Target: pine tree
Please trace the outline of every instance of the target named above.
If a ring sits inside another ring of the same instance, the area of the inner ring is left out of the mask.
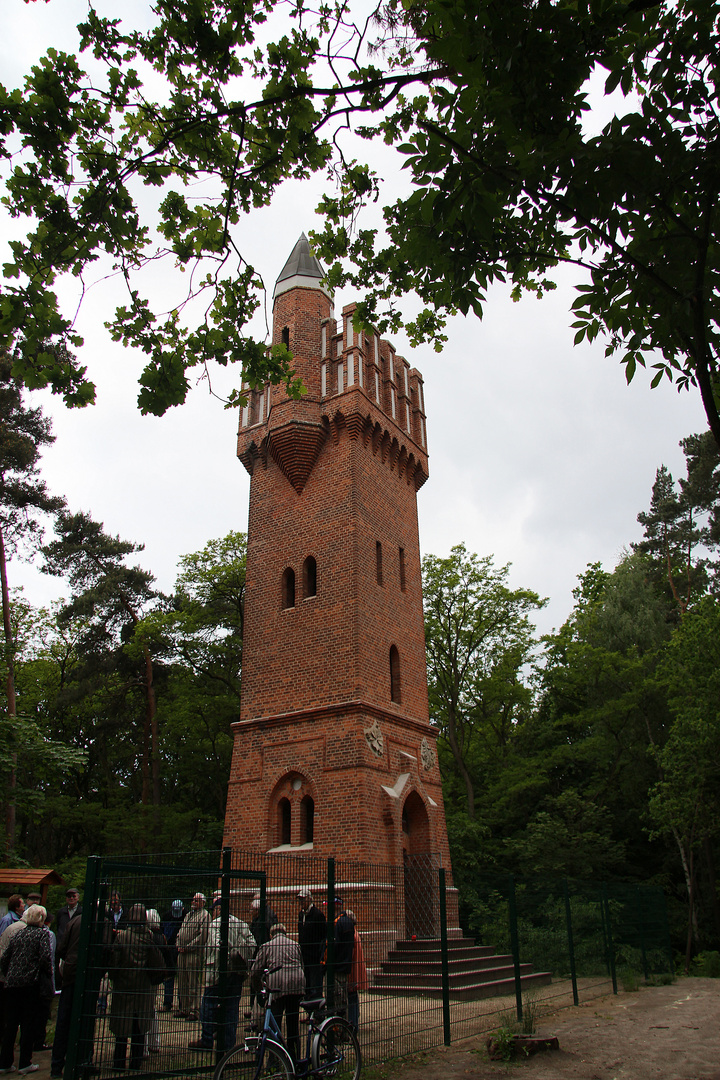
[[[43,417],[41,410],[27,408],[23,400],[20,381],[13,376],[11,359],[0,356],[0,577],[2,596],[7,712],[9,727],[8,738],[13,742],[17,713],[14,666],[15,642],[12,624],[7,567],[7,558],[21,547],[31,547],[41,536],[43,515],[57,511],[63,504],[63,499],[49,495],[45,482],[39,476],[39,461],[41,449],[54,441],[49,420]],[[17,753],[13,750],[6,799],[6,848],[9,855],[15,844],[15,797]]]
[[[142,804],[159,807],[161,802],[160,753],[155,680],[157,663],[154,653],[164,645],[158,643],[154,627],[144,624],[145,614],[162,597],[152,586],[154,576],[139,567],[126,565],[127,557],[143,550],[145,546],[124,541],[105,532],[102,525],[85,513],[59,514],[57,527],[58,539],[42,548],[45,559],[44,572],[67,577],[73,593],[72,598],[59,613],[60,625],[81,617],[85,625],[78,642],[78,651],[85,661],[76,677],[92,685],[105,684],[110,676],[116,678],[118,695],[125,700],[139,689],[144,702],[141,740]]]

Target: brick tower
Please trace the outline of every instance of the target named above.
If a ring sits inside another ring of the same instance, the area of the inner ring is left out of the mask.
[[[353,303],[335,321],[331,296],[323,286],[322,269],[302,235],[274,287],[273,342],[287,344],[308,393],[298,402],[271,385],[253,391],[240,419],[238,455],[251,476],[243,657],[241,718],[234,728],[234,747],[225,826],[225,845],[266,852],[309,853],[407,867],[419,856],[432,856],[436,865],[450,866],[434,729],[429,724],[416,494],[428,476],[422,377],[384,339],[353,330]]]

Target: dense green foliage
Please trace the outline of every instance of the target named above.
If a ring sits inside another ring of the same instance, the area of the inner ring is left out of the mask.
[[[321,255],[332,261],[331,284],[351,280],[368,298],[357,315],[380,326],[400,324],[397,299],[414,290],[426,307],[408,327],[411,339],[441,337],[445,312],[482,312],[489,284],[501,280],[540,296],[554,286],[553,269],[561,263],[577,266],[579,298],[572,307],[577,341],[605,334],[608,354],[619,352],[628,377],[650,362],[655,386],[665,375],[682,387],[697,385],[716,442],[720,445],[718,342],[719,251],[718,78],[720,19],[714,0],[594,0],[511,0],[501,5],[482,0],[387,0],[371,12],[345,4],[272,3],[268,0],[161,0],[143,31],[90,9],[79,29],[78,55],[49,50],[20,88],[0,88],[0,154],[14,159],[6,185],[6,206],[31,229],[25,240],[13,240],[0,303],[0,346],[13,348],[14,370],[30,386],[50,386],[76,406],[93,400],[93,382],[71,351],[81,343],[55,292],[60,275],[80,280],[114,266],[128,290],[109,327],[115,339],[142,349],[148,357],[139,395],[140,409],[158,414],[186,399],[189,369],[212,362],[241,364],[250,384],[269,377],[300,393],[288,352],[247,338],[245,331],[263,287],[239,240],[242,215],[269,203],[282,181],[329,170],[340,186],[320,204],[327,223],[316,238]],[[361,208],[381,195],[371,144],[380,138],[396,150],[410,187],[383,209],[385,233],[363,226]],[[162,256],[189,273],[170,312],[157,313],[142,279],[142,269]],[[600,74],[605,86],[589,93],[590,79]],[[618,89],[624,100],[605,102]]]
[[[125,561],[140,548],[110,536],[83,514],[60,518],[58,539],[46,547],[48,567],[58,573],[64,561],[74,590],[71,600],[51,612],[33,610],[19,597],[12,606],[19,624],[16,664],[20,702],[19,729],[36,733],[36,754],[22,757],[18,769],[18,832],[14,858],[37,864],[79,869],[88,854],[220,847],[232,746],[231,723],[238,718],[245,566],[245,537],[234,532],[182,560],[174,596],[166,599],[151,590],[151,575]],[[51,750],[61,743],[71,761],[56,759]]]
[[[649,510],[638,515],[645,536],[610,574],[597,563],[588,567],[575,591],[575,606],[564,626],[544,639],[540,664],[534,660],[540,646],[522,610],[538,604],[533,593],[505,588],[505,574],[458,546],[447,560],[426,558],[424,580],[431,715],[437,725],[454,875],[460,890],[462,917],[471,929],[488,931],[487,875],[500,871],[522,875],[653,883],[665,887],[672,901],[674,942],[690,958],[693,949],[718,947],[720,932],[715,866],[720,848],[719,782],[720,714],[720,607],[717,594],[720,458],[710,432],[683,440],[688,474],[676,485],[666,468],[659,468]],[[501,635],[492,638],[496,614]],[[514,643],[508,664],[504,644]]]

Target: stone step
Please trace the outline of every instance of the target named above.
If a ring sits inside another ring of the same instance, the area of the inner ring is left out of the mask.
[[[450,985],[450,997],[457,1000],[476,999],[498,996],[510,996],[515,994],[515,981],[513,977],[484,982],[479,982],[462,986]],[[406,995],[413,996],[420,992],[425,996],[436,998],[442,997],[442,986],[436,986],[419,988],[413,979],[411,983],[388,986],[370,985],[367,992],[378,994]],[[524,990],[534,987],[549,985],[553,980],[550,972],[538,972],[521,976],[521,985]]]
[[[510,963],[479,971],[449,972],[450,983],[453,988],[458,988],[506,979],[512,979],[514,975],[514,965]],[[441,988],[442,980],[442,972],[432,973],[417,970],[410,975],[397,972],[379,972],[375,974],[374,981],[378,986],[392,987],[411,983],[420,988],[437,986]],[[530,964],[520,964],[520,976],[532,974],[532,968]]]
[[[442,958],[442,951],[438,943],[437,948],[420,950],[392,949],[388,954],[388,960],[395,962],[410,963],[436,962]],[[448,957],[451,962],[456,960],[471,959],[475,960],[491,958],[496,954],[492,947],[482,947],[469,945],[462,948],[448,949]]]
[[[409,939],[396,941],[394,951],[420,953],[441,949],[441,938],[424,938],[413,940]],[[477,946],[474,939],[463,937],[448,937],[448,949],[453,950],[471,948],[491,955],[494,951],[492,946]]]
[[[422,958],[397,960],[391,954],[386,961],[382,962],[381,966],[382,972],[412,975],[416,973],[442,974],[442,960],[441,955],[430,954],[431,958]],[[501,966],[512,966],[513,962],[511,955],[485,955],[481,956],[471,955],[458,958],[451,954],[448,959],[449,972],[480,971]]]

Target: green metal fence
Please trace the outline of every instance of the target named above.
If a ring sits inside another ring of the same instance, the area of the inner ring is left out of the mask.
[[[631,969],[641,977],[672,970],[664,895],[656,888],[487,875],[476,880],[476,895],[461,908],[466,932],[459,925],[458,898],[450,875],[431,857],[410,860],[403,868],[280,854],[264,855],[226,849],[222,852],[89,860],[65,1069],[64,1080],[116,1076],[122,1058],[143,1077],[186,1076],[211,1072],[227,1038],[240,1038],[255,1020],[250,980],[235,971],[233,915],[251,927],[258,946],[268,939],[272,922],[283,922],[290,937],[297,938],[301,890],[308,890],[319,912],[334,911],[333,897],[340,895],[343,910],[352,911],[369,978],[357,993],[360,1043],[366,1063],[399,1056],[496,1028],[508,1014],[521,1018],[531,1002],[534,1016],[617,989],[618,974]],[[122,972],[118,959],[129,912],[139,904],[158,912],[161,926],[172,937],[172,904],[180,900],[186,918],[195,894],[204,893],[206,910],[217,899],[215,927],[196,955],[180,958],[166,946],[161,971]],[[327,919],[322,988],[329,1001],[345,1002],[342,972],[336,972],[336,929],[333,917]],[[212,1045],[193,1047],[210,1030]]]

